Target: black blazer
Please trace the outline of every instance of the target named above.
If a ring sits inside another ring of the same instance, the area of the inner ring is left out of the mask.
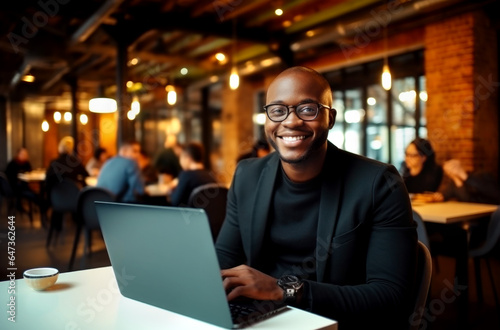
[[[416,266],[417,236],[408,195],[401,177],[394,167],[338,149],[329,142],[325,163],[326,173],[322,186],[315,255],[317,281],[305,281],[303,305],[298,307],[338,320],[342,329],[357,328],[379,324],[386,329],[401,329],[407,327]],[[216,244],[221,269],[233,267],[245,263],[259,270],[264,252],[262,248],[267,219],[280,160],[276,152],[263,158],[246,160],[239,163],[228,196],[226,218]]]

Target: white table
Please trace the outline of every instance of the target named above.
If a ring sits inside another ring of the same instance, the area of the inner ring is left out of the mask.
[[[26,182],[38,182],[45,181],[46,175],[46,174],[45,170],[34,170],[34,171],[22,173],[19,173],[18,176],[19,179]]]
[[[165,184],[152,184],[146,186],[145,189],[146,194],[153,197],[167,196],[170,192],[169,187],[169,185]]]
[[[35,291],[26,285],[23,279],[15,280],[15,301],[16,323],[8,322],[7,304],[11,296],[8,292],[10,283],[6,281],[0,282],[0,293],[3,303],[3,311],[0,317],[0,329],[149,329],[221,329],[215,326],[149,305],[123,297],[119,292],[111,266],[93,269],[60,274],[56,284],[45,291]],[[251,329],[337,329],[337,322],[299,309],[291,309],[252,326]]]
[[[428,203],[413,203],[412,208],[419,213],[424,221],[429,222],[448,224],[467,221],[476,219],[491,215],[498,207],[498,205],[459,202],[449,201],[450,202]]]

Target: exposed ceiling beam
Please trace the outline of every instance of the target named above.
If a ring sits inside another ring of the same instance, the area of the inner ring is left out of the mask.
[[[98,10],[77,29],[73,34],[70,39],[70,44],[73,44],[85,42],[92,33],[99,27],[101,23],[107,19],[109,15],[115,11],[122,3],[125,0],[107,0]]]

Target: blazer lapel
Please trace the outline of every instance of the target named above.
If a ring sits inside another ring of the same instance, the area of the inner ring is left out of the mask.
[[[266,166],[262,171],[257,186],[256,195],[250,215],[251,224],[250,237],[250,252],[248,256],[248,261],[250,265],[254,265],[254,260],[258,260],[258,256],[260,255],[265,233],[271,200],[272,200],[273,190],[279,163],[279,158],[276,152],[273,157],[270,158]]]
[[[325,179],[321,189],[321,197],[317,233],[316,252],[315,250],[317,279],[320,283],[323,279],[325,274],[326,261],[331,257],[331,244],[334,234],[338,218],[339,209],[342,202],[342,194],[341,194],[343,182],[341,175],[341,169],[342,161],[335,156],[339,155],[335,146],[329,143],[324,168]]]

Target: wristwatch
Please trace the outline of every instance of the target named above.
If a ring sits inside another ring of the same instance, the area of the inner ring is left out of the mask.
[[[284,302],[289,303],[296,302],[298,293],[303,286],[303,282],[297,276],[293,275],[285,275],[277,280],[277,284],[283,289],[284,293]]]

